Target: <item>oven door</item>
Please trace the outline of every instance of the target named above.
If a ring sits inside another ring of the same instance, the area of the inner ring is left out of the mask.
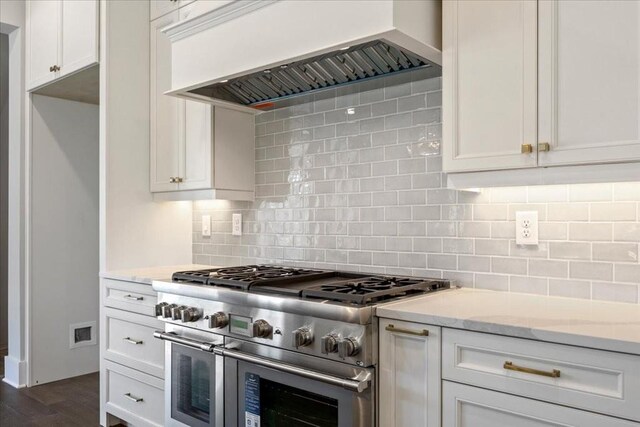
[[[366,369],[338,362],[241,341],[234,341],[222,347],[217,347],[215,351],[224,355],[225,383],[225,427],[264,427],[289,426],[344,427],[370,427],[374,425],[373,369]]]
[[[220,356],[216,356],[213,351],[214,347],[223,343],[223,338],[217,335],[203,333],[194,330],[173,325],[167,325],[167,332],[156,332],[155,337],[165,340],[165,425],[172,427],[208,427],[212,426],[222,427],[224,422],[223,387],[223,360]]]

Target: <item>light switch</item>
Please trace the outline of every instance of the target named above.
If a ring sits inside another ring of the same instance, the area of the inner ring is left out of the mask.
[[[241,236],[242,234],[242,214],[232,214],[232,235],[237,236]]]
[[[210,215],[203,215],[202,218],[202,236],[206,237],[211,236],[211,219]]]

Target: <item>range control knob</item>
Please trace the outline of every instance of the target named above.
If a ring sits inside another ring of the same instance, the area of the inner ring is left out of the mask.
[[[360,349],[360,346],[356,338],[348,337],[343,339],[338,342],[338,353],[341,358],[345,358],[353,356],[359,353]]]
[[[197,321],[200,317],[200,313],[198,309],[192,307],[188,307],[181,310],[180,311],[181,321],[184,322],[193,322]]]
[[[295,348],[304,347],[310,345],[313,341],[313,337],[312,333],[310,329],[305,327],[302,327],[297,329],[292,332],[292,343]]]
[[[161,316],[165,318],[171,318],[172,316],[172,309],[178,306],[175,304],[168,304],[161,307]]]
[[[271,337],[273,329],[271,325],[267,321],[260,319],[253,322],[253,337],[263,338],[267,338]]]
[[[181,311],[187,309],[187,307],[183,305],[180,306],[175,306],[171,308],[171,318],[174,320],[180,320],[181,318]]]
[[[321,350],[323,354],[327,354],[334,353],[338,351],[338,337],[333,334],[329,334],[321,337]]]
[[[162,302],[155,305],[155,310],[156,316],[163,316],[163,307],[167,306],[169,304],[165,302]]]
[[[209,328],[222,328],[226,327],[228,323],[228,319],[227,315],[223,312],[217,312],[209,316]]]

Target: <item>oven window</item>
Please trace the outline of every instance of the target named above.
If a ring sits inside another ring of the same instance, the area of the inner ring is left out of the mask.
[[[177,398],[175,404],[175,408],[179,412],[204,422],[208,424],[210,417],[210,365],[205,361],[197,359],[187,354],[179,353],[174,355],[177,374],[175,378],[174,387],[177,386]]]
[[[302,426],[317,427],[338,427],[338,400],[299,389],[268,380],[260,377],[260,416],[261,426],[268,427]]]

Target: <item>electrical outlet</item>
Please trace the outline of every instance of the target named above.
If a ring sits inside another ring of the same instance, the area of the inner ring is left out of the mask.
[[[232,235],[237,236],[241,236],[242,234],[242,214],[232,214]]]
[[[538,245],[539,241],[538,236],[538,211],[520,211],[516,213],[516,245]]]
[[[209,215],[203,215],[202,218],[202,236],[208,237],[211,236],[211,219]]]

